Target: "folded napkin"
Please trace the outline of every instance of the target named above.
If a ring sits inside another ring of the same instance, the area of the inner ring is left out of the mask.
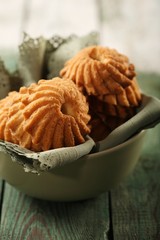
[[[89,154],[95,144],[95,143],[88,135],[85,143],[72,147],[67,147],[50,150],[41,152],[34,152],[29,150],[25,148],[20,147],[19,145],[8,142],[7,142],[0,140],[0,151],[4,152],[8,154],[9,154],[13,161],[18,163],[23,166],[25,172],[39,173],[43,171],[48,171],[54,168],[62,166],[71,162],[75,161],[85,155]]]

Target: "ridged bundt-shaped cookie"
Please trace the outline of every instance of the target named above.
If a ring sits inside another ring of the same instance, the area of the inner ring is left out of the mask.
[[[90,96],[89,98],[88,96],[88,100],[90,108],[90,113],[93,113],[98,116],[104,121],[107,121],[108,117],[117,117],[121,119],[127,120],[135,115],[136,111],[136,108],[134,107],[126,107],[114,105],[109,104],[98,99],[94,96]]]
[[[40,80],[37,84],[33,83],[28,87],[22,87],[19,92],[10,93],[6,98],[0,101],[1,110],[0,121],[0,138],[20,145],[21,146],[36,151],[42,151],[56,148],[72,146],[85,142],[85,137],[90,131],[88,124],[90,117],[88,113],[88,105],[85,98],[78,89],[76,85],[70,80],[63,80],[59,78],[55,78],[51,80]]]
[[[92,95],[96,96],[100,99],[111,104],[124,106],[137,105],[140,97],[140,91],[137,85],[135,78],[135,74],[134,65],[130,63],[128,58],[124,55],[117,52],[116,50],[105,47],[99,46],[92,46],[83,49],[74,57],[66,62],[64,68],[60,72],[60,76],[64,78],[69,78],[73,80],[80,89],[80,90],[88,95]]]
[[[100,100],[103,101],[111,105],[126,107],[138,107],[140,105],[141,99],[141,94],[140,89],[137,82],[136,78],[134,78],[131,83],[128,87],[124,88],[122,92],[118,94],[107,94],[95,96]]]
[[[89,96],[88,99],[90,110],[89,112],[91,116],[90,124],[91,126],[91,131],[90,135],[95,141],[99,141],[102,140],[110,133],[116,128],[135,115],[136,111],[136,107],[126,107],[114,105],[109,104],[100,100],[97,97],[93,96]]]
[[[20,97],[19,93],[14,91],[14,92],[9,93],[9,95],[5,98],[0,100],[0,139],[7,139],[7,141],[10,141],[16,143],[16,139],[12,139],[12,136],[10,132],[6,127],[6,124],[9,118],[9,111],[12,107],[12,112],[13,110],[13,106],[19,105]]]

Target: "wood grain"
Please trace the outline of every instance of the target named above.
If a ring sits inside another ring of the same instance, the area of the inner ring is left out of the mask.
[[[137,240],[141,239],[148,240],[156,239],[156,240],[160,239],[160,206],[159,202],[160,196],[160,132],[160,124],[153,129],[148,131],[144,147],[141,158],[134,171],[132,175],[122,184],[117,188],[111,192],[111,207],[113,230],[113,235],[115,240],[127,239],[128,240],[133,239]],[[140,79],[141,86],[146,93],[155,95],[160,97],[160,91],[159,78],[154,75],[147,76],[141,74]]]
[[[160,207],[159,203],[160,195],[160,157],[160,152],[158,144],[160,144],[160,139],[156,138],[155,140],[156,133],[160,134],[160,128],[157,127],[149,133],[146,142],[145,148],[149,148],[142,156],[133,174],[129,177],[125,183],[121,184],[121,186],[113,191],[111,196],[112,208],[112,212],[113,232],[114,238],[119,240],[124,239],[142,239],[146,240],[153,239],[160,239]],[[155,152],[151,151],[154,146]],[[151,145],[152,136],[154,140]]]
[[[60,203],[48,202],[35,199],[26,196],[7,184],[6,185],[2,211],[0,239],[7,240],[12,240],[16,239],[21,240],[29,239],[48,240],[54,239],[63,240],[81,240],[94,239],[98,240],[104,239],[108,239],[107,235],[109,228],[108,203],[108,195],[104,194],[95,199],[72,203]]]

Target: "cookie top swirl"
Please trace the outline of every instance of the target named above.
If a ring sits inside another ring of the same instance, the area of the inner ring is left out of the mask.
[[[124,106],[137,105],[139,100],[140,96],[139,92],[134,92],[139,90],[135,88],[135,83],[133,83],[136,75],[134,65],[130,63],[128,57],[122,54],[118,53],[115,49],[111,49],[106,47],[98,46],[91,46],[81,50],[76,56],[66,62],[63,69],[60,72],[60,76],[64,78],[68,78],[72,79],[83,93],[89,95],[93,95],[102,100],[111,104]]]

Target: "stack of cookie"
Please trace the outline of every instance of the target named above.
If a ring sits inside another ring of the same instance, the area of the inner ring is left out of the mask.
[[[130,63],[128,57],[124,55],[119,53],[114,49],[98,46],[91,46],[81,50],[76,56],[66,62],[64,68],[60,71],[60,76],[64,78],[69,78],[73,80],[76,84],[81,92],[87,97],[89,104],[91,119],[90,123],[92,127],[91,134],[95,141],[101,140],[115,128],[123,123],[135,114],[137,108],[141,102],[141,92],[139,87],[137,83],[135,70],[134,65]]]
[[[89,134],[96,141],[102,140],[114,129],[123,123],[134,115],[141,102],[141,92],[136,80],[136,75],[134,65],[130,63],[128,58],[124,55],[117,52],[116,50],[99,46],[91,46],[81,50],[76,56],[66,62],[63,68],[59,73],[60,77],[56,77],[50,80],[41,80],[37,83],[33,83],[28,87],[21,87],[19,92],[12,92],[5,98],[0,101],[0,139],[18,144],[23,147],[36,151],[43,151],[56,148],[74,146],[83,143],[87,134]]]

